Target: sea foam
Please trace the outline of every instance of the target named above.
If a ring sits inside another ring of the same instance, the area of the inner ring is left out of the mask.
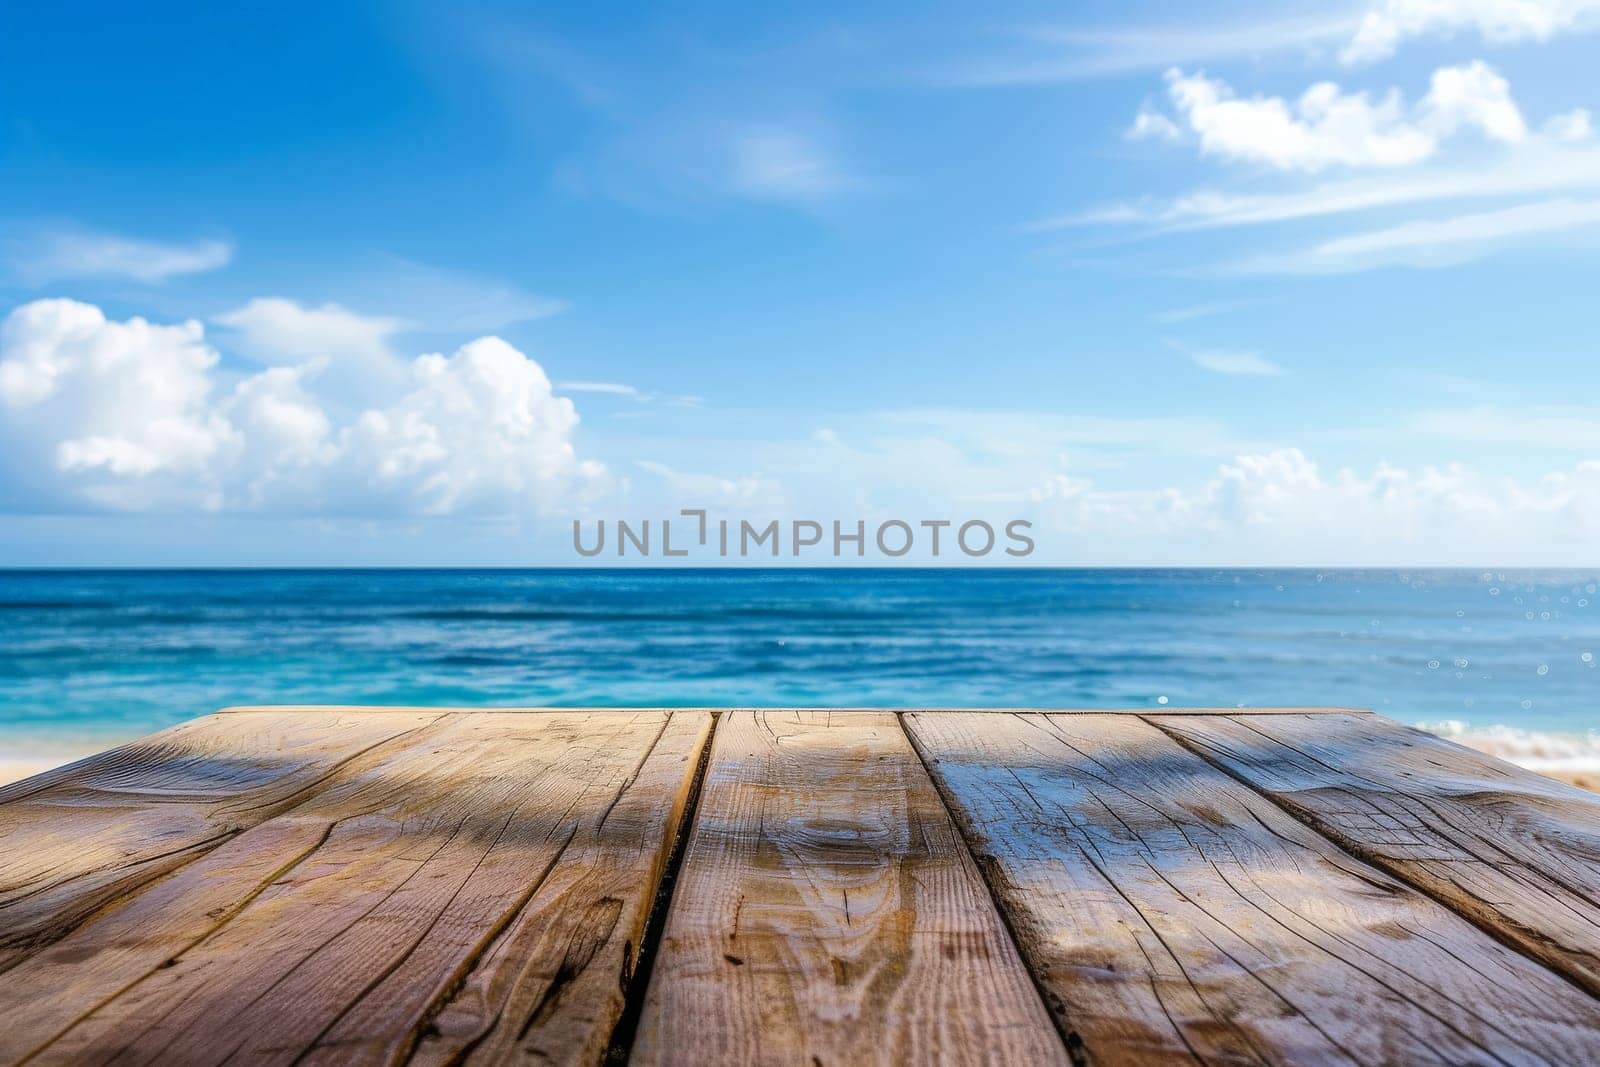
[[[1591,731],[1586,734],[1540,732],[1504,725],[1474,726],[1458,720],[1416,723],[1419,728],[1493,756],[1501,758],[1536,772],[1564,777],[1569,776],[1600,775],[1600,732]]]

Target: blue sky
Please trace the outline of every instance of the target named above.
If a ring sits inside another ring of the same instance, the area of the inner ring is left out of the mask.
[[[573,517],[653,517],[696,505],[747,518],[1028,517],[1044,563],[1587,563],[1600,532],[1600,437],[1592,282],[1600,251],[1599,4],[1578,0],[1375,0],[1322,6],[1236,5],[1198,20],[1191,5],[812,5],[786,13],[728,4],[640,10],[594,5],[280,5],[265,11],[15,5],[0,17],[0,534],[2,563],[568,563]]]

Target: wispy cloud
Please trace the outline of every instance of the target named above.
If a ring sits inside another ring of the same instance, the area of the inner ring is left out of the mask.
[[[1152,315],[1150,320],[1163,324],[1174,324],[1226,314],[1257,302],[1253,300],[1230,300],[1191,305],[1160,312]]]
[[[1214,373],[1233,376],[1279,376],[1285,373],[1283,368],[1255,351],[1208,348],[1197,349],[1168,338],[1167,345],[1199,367]]]
[[[760,472],[729,476],[682,471],[661,462],[650,460],[638,460],[634,466],[662,480],[681,499],[702,506],[729,507],[748,506],[758,501],[780,503],[782,499],[781,484]]]
[[[561,392],[576,393],[593,393],[623,396],[638,399],[644,398],[645,394],[636,387],[621,383],[597,381],[564,381],[556,383],[556,389]]]
[[[1591,31],[1600,27],[1600,0],[1381,0],[1361,20],[1350,42],[1340,53],[1345,63],[1364,63],[1391,57],[1404,40],[1422,37],[1447,37],[1470,31],[1489,44],[1509,44],[1546,41],[1563,33]]]
[[[1251,260],[1238,265],[1237,269],[1249,273],[1345,273],[1397,265],[1422,268],[1448,266],[1478,258],[1498,244],[1539,235],[1571,232],[1600,226],[1600,199],[1559,198],[1436,220],[1418,220],[1328,240],[1300,252]]]
[[[729,141],[729,180],[732,188],[741,195],[766,200],[812,202],[860,188],[861,181],[849,173],[815,138],[793,130],[773,128],[741,132]]]
[[[746,200],[807,209],[872,185],[848,157],[830,119],[824,87],[830,80],[808,64],[802,86],[796,87],[792,56],[722,52],[706,40],[692,44],[695,78],[660,77],[660,70],[672,71],[686,42],[678,38],[656,42],[661,52],[654,65],[620,64],[601,59],[602,52],[522,26],[515,20],[496,20],[472,38],[489,65],[501,77],[511,113],[527,111],[526,100],[547,98],[552,83],[562,88],[596,121],[597,135],[556,168],[559,183],[582,196],[600,195],[647,208],[708,199]]]
[[[1127,136],[1192,144],[1203,155],[1238,165],[1238,188],[1200,188],[1169,199],[1124,201],[1033,223],[1031,232],[1086,226],[1127,227],[1134,237],[1147,238],[1180,231],[1277,223],[1388,211],[1381,226],[1325,238],[1312,246],[1256,255],[1224,269],[1252,273],[1337,273],[1388,265],[1441,266],[1472,259],[1513,240],[1590,226],[1589,196],[1600,192],[1600,153],[1589,114],[1583,107],[1552,115],[1532,129],[1503,76],[1480,60],[1434,69],[1426,94],[1408,106],[1396,88],[1379,95],[1343,89],[1330,80],[1313,84],[1297,97],[1243,94],[1219,78],[1170,68],[1166,73],[1170,115],[1145,103]],[[1443,219],[1394,219],[1395,209],[1469,200],[1486,201],[1485,210]],[[1294,182],[1293,177],[1356,169],[1383,170],[1385,177]],[[1388,4],[1384,9],[1393,15],[1406,5]]]
[[[1035,27],[1007,33],[988,55],[954,62],[935,72],[931,80],[951,86],[980,88],[1058,84],[1224,60],[1247,58],[1286,50],[1327,51],[1354,32],[1356,20],[1348,14],[1256,20],[1222,25],[1209,21],[1114,29],[1089,29],[1066,27]]]
[[[1544,193],[1576,192],[1600,189],[1600,146],[1589,140],[1566,142],[1543,136],[1529,136],[1512,150],[1469,164],[1444,162],[1378,178],[1360,177],[1319,182],[1302,188],[1267,192],[1232,192],[1220,189],[1199,189],[1171,199],[1114,203],[1086,211],[1038,221],[1029,228],[1038,231],[1097,225],[1136,225],[1162,232],[1275,223],[1341,215],[1434,202],[1497,199]]]
[[[167,242],[129,237],[81,229],[31,229],[8,244],[6,259],[11,272],[26,284],[42,285],[65,280],[117,278],[155,285],[179,275],[207,272],[228,265],[235,252],[231,242],[219,239],[203,239],[187,242]]]
[[[1363,10],[1349,8],[1323,13],[1220,23],[1215,19],[1115,28],[1029,27],[998,34],[983,54],[951,62],[932,72],[931,80],[948,86],[981,88],[1047,85],[1126,75],[1172,67],[1220,63],[1296,53],[1318,59],[1338,59],[1349,65],[1370,63],[1391,56],[1404,41],[1426,37],[1451,37],[1467,33],[1489,46],[1546,41],[1563,34],[1587,32],[1600,28],[1600,0],[1376,0]]]
[[[703,398],[691,395],[664,395],[646,391],[630,384],[607,381],[569,380],[556,383],[557,392],[570,393],[586,393],[624,397],[643,403],[658,403],[675,407],[699,407]]]
[[[1509,410],[1501,406],[1483,406],[1420,412],[1412,418],[1410,427],[1417,434],[1479,445],[1534,447],[1590,454],[1600,452],[1600,409],[1542,406]]]
[[[382,256],[362,261],[327,283],[349,305],[396,313],[418,329],[441,333],[479,333],[495,331],[517,323],[549,317],[563,312],[570,305],[564,300],[529,291],[515,282],[474,272],[442,268],[392,256]]]

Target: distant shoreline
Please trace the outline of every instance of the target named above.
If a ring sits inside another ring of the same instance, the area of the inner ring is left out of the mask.
[[[82,758],[92,753],[84,752],[70,755],[40,756],[0,756],[0,786],[39,774]]]

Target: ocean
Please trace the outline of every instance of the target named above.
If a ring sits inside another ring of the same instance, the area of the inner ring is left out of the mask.
[[[466,705],[963,706],[1116,707],[1313,705],[1367,707],[1536,765],[1600,768],[1600,571],[723,569],[585,570],[24,571],[0,573],[0,757],[27,758],[103,747],[228,705],[266,703]]]

